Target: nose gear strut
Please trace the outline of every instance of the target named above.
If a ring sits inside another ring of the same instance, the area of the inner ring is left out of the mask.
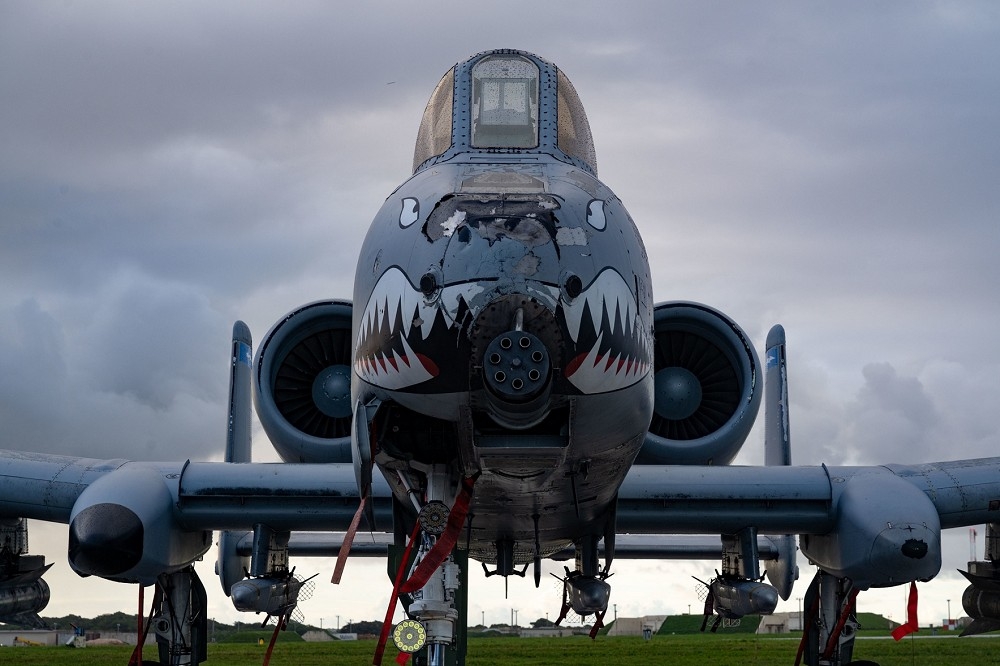
[[[450,511],[442,500],[448,493],[442,492],[447,486],[447,470],[442,466],[432,466],[428,474],[428,502],[422,507],[402,561],[373,663],[380,664],[390,629],[397,647],[405,656],[426,647],[428,666],[444,666],[446,647],[455,643],[455,623],[459,615],[456,605],[456,595],[460,584],[460,567],[455,561],[452,553],[467,516],[476,477],[464,478]],[[412,601],[408,609],[409,618],[391,628],[391,619],[400,593],[411,595]],[[420,543],[418,553],[405,582],[401,579],[415,541]]]

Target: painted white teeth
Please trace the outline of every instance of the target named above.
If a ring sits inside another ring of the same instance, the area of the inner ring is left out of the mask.
[[[355,363],[355,370],[360,377],[370,383],[391,390],[407,387],[435,377],[424,365],[403,337],[402,342],[405,354],[401,357],[394,349],[388,357],[384,352],[373,358],[358,358]]]
[[[391,267],[383,273],[373,290],[364,311],[355,349],[355,371],[365,381],[391,390],[413,385],[427,380],[435,376],[415,353],[407,341],[414,327],[418,325],[421,339],[426,340],[430,335],[437,317],[442,314],[449,329],[454,324],[463,299],[466,303],[484,290],[478,283],[471,282],[448,286],[443,289],[437,302],[428,305],[423,294],[413,287],[403,271],[397,267]],[[360,353],[367,345],[369,336],[375,334],[398,339],[403,348],[403,356],[393,350],[382,350],[373,355]],[[387,322],[388,331],[384,330],[383,322]],[[396,330],[397,322],[401,325],[401,330]]]
[[[611,269],[606,269],[600,273],[587,290],[570,304],[562,304],[568,331],[573,341],[579,343],[581,325],[584,311],[589,310],[593,329],[598,335],[597,341],[567,376],[570,382],[584,393],[597,393],[617,390],[635,383],[649,372],[650,342],[643,329],[637,312],[632,309],[634,298],[626,282],[617,272]],[[632,351],[609,349],[608,354],[611,358],[599,355],[605,332],[601,325],[606,316],[611,335],[620,325],[622,335],[631,341]]]
[[[429,304],[399,267],[391,267],[379,278],[365,307],[355,349],[355,371],[364,381],[391,390],[400,389],[429,380],[438,374],[434,363],[441,360],[419,357],[407,341],[414,327],[419,327],[419,337],[425,341],[430,335],[437,317],[441,316],[448,327],[454,326],[462,303],[469,304],[486,289],[481,283],[470,282],[444,287],[437,300]],[[598,339],[566,377],[583,393],[596,393],[616,390],[634,384],[649,372],[651,353],[650,340],[634,307],[634,297],[624,279],[614,270],[606,269],[600,273],[587,290],[572,302],[562,304],[567,329],[574,343],[579,343],[584,310],[589,310],[590,322]],[[398,340],[396,349],[360,351],[367,348],[370,334]],[[626,349],[607,349],[607,355],[601,355],[602,341],[613,334],[629,340]],[[557,291],[543,295],[555,301]],[[608,324],[607,331],[602,324],[606,317]]]
[[[603,317],[607,311],[608,320],[613,327],[617,315],[622,312],[622,322],[627,326],[634,316],[632,309],[634,298],[628,286],[617,271],[607,268],[600,273],[587,290],[571,303],[563,303],[563,310],[568,330],[574,342],[578,342],[584,310],[589,308],[593,330],[600,331]]]

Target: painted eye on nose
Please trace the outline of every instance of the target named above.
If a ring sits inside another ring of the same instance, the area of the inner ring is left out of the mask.
[[[604,207],[604,201],[595,199],[589,202],[587,214],[587,221],[593,228],[600,231],[605,229],[607,222]]]
[[[400,227],[405,228],[409,227],[419,219],[419,202],[416,198],[407,197],[402,200],[399,221]]]

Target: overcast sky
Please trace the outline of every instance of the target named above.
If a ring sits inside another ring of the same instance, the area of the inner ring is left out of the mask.
[[[353,265],[367,226],[384,199],[410,172],[416,130],[429,92],[450,65],[486,48],[509,47],[532,51],[556,63],[576,84],[593,126],[601,178],[624,200],[644,237],[652,265],[655,299],[705,301],[735,318],[761,346],[771,324],[783,323],[789,342],[793,461],[798,464],[871,464],[988,456],[1000,452],[1000,303],[1000,192],[1000,7],[992,2],[694,2],[454,3],[64,2],[23,1],[0,2],[0,448],[147,460],[219,459],[224,445],[228,345],[232,321],[246,319],[258,341],[282,314],[312,299],[352,296]],[[716,564],[618,563],[612,582],[619,615],[697,610],[690,573],[709,575]],[[132,609],[132,588],[76,578],[65,565],[65,531],[34,525],[31,545],[57,562],[48,615]],[[313,622],[381,617],[390,589],[382,563],[351,562],[346,590],[323,584],[303,610]],[[498,581],[474,580],[469,615],[500,623],[517,607],[521,624],[559,609],[559,588],[512,580],[509,600]],[[943,573],[921,595],[921,621],[957,614],[964,584],[954,572],[969,556],[967,533],[948,535]],[[904,615],[903,591],[862,594],[861,609]],[[213,580],[206,580],[213,616],[231,620],[237,616]],[[755,431],[739,461],[762,463],[761,434]],[[259,430],[254,456],[273,459]],[[793,595],[802,596],[812,570],[806,570]]]

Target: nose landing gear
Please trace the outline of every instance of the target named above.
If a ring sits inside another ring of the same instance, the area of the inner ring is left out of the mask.
[[[432,465],[427,468],[427,500],[420,509],[410,544],[402,558],[394,594],[374,663],[381,663],[382,650],[395,603],[395,595],[404,594],[410,598],[406,619],[392,628],[393,642],[402,653],[414,653],[424,649],[428,666],[446,666],[446,647],[456,643],[456,624],[466,609],[464,597],[461,593],[463,568],[457,553],[453,552],[460,530],[465,525],[475,477],[464,479],[450,509],[445,502],[453,496],[450,474],[445,465]],[[415,545],[419,546],[412,565],[406,568],[409,551]],[[408,575],[402,583],[404,570]]]

